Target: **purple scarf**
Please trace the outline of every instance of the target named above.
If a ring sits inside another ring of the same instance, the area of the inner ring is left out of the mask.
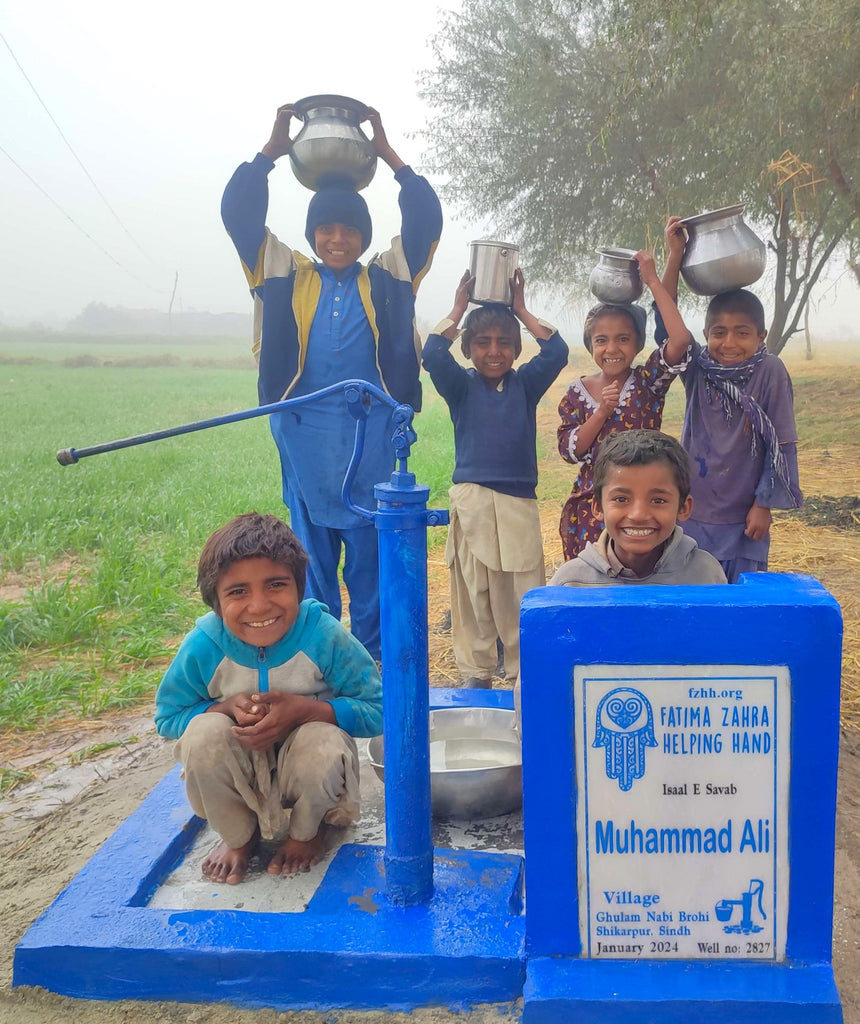
[[[786,462],[780,449],[778,436],[771,420],[756,401],[742,390],[752,377],[754,371],[761,363],[767,354],[766,344],[762,343],[754,354],[747,361],[735,366],[725,366],[712,358],[705,347],[700,348],[696,358],[705,380],[709,399],[716,393],[721,403],[726,422],[730,422],[734,405],[740,408],[752,426],[751,437],[751,453],[755,455],[759,436],[765,447],[765,471],[770,473],[772,483],[777,477],[788,492],[792,493]]]

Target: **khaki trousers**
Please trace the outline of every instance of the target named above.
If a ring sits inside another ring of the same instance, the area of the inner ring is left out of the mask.
[[[279,747],[266,752],[247,751],[232,734],[233,719],[219,713],[202,713],[193,718],[174,748],[174,757],[182,764],[188,800],[196,815],[205,818],[229,848],[237,849],[249,841],[258,825],[263,839],[271,839],[288,823],[283,809],[290,808],[289,835],[298,841],[309,841],[316,836],[322,822],[346,826],[360,817],[359,762],[355,740],[337,726],[321,722],[308,723],[295,729]]]
[[[508,678],[519,679],[519,611],[522,598],[527,591],[545,585],[545,572],[543,559],[533,568],[523,572],[497,571],[489,568],[473,554],[458,517],[452,515],[448,543],[450,575],[453,652],[460,676],[491,679],[498,660],[496,641],[498,637],[504,646],[505,670]]]

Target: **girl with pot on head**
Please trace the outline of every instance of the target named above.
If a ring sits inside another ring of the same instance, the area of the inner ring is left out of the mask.
[[[682,368],[691,338],[669,293],[660,282],[652,255],[640,250],[635,256],[643,283],[648,286],[664,318],[668,334],[664,344],[652,353],[643,365],[633,367],[634,358],[644,348],[647,313],[641,306],[630,304],[601,304],[589,310],[584,327],[583,343],[595,361],[598,371],[574,381],[559,405],[561,424],[558,429],[559,452],[564,460],[579,467],[579,473],[561,515],[560,532],[565,559],[571,559],[581,552],[589,541],[597,541],[603,529],[602,519],[594,503],[593,471],[595,459],[601,443],[613,432],[633,428],[660,429],[667,390]]]

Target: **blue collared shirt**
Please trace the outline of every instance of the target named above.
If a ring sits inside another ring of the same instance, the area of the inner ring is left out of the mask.
[[[272,431],[281,452],[284,473],[307,507],[312,521],[318,525],[340,529],[367,525],[367,521],[356,517],[343,506],[340,489],[353,449],[355,423],[341,393],[270,417]],[[346,379],[362,379],[381,387],[373,334],[362,303],[357,281],[362,266],[357,262],[339,277],[322,263],[316,267],[321,279],[321,293],[311,328],[303,373],[290,397],[298,397]],[[390,409],[374,399],[366,429],[364,453],[351,491],[354,503],[374,510],[373,485],[388,480],[394,467],[394,451],[390,438]]]

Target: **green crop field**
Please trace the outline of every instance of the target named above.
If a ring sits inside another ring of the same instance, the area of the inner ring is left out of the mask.
[[[207,535],[237,513],[254,509],[283,515],[279,460],[264,417],[83,459],[76,465],[61,467],[55,457],[58,448],[79,448],[255,406],[257,381],[253,370],[199,368],[184,360],[177,366],[139,366],[153,356],[150,346],[122,345],[123,365],[101,363],[103,352],[91,347],[77,353],[66,343],[57,358],[26,362],[19,353],[0,350],[0,422],[5,456],[0,471],[3,500],[0,537],[0,730],[34,728],[54,716],[88,715],[133,702],[153,690],[177,641],[204,610],[194,585],[196,559]],[[444,405],[431,394],[428,410],[415,422],[422,438],[409,467],[432,488],[431,504],[446,503],[452,456],[452,430]]]

